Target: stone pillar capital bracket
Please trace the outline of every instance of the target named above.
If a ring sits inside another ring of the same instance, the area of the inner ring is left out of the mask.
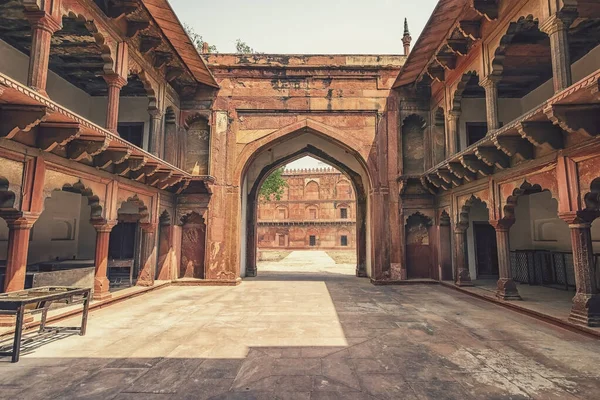
[[[123,87],[127,84],[127,80],[118,74],[105,74],[101,76],[104,78],[102,79],[104,79],[109,87],[115,87],[119,89]]]
[[[496,220],[491,220],[489,221],[490,225],[492,225],[496,231],[506,231],[510,230],[510,229],[515,222],[515,218],[504,218]]]
[[[92,224],[98,233],[105,232],[111,232],[113,228],[117,225],[118,221],[114,220],[107,220],[101,219],[103,220],[92,221],[91,220]]]
[[[50,15],[44,11],[25,11],[26,17],[33,29],[41,29],[53,34],[62,28],[61,21],[57,21],[52,15]]]
[[[38,219],[41,213],[28,213],[19,212],[15,213],[4,214],[0,216],[5,220],[10,230],[11,229],[30,229]]]

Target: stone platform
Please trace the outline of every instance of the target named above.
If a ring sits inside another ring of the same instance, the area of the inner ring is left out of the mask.
[[[372,286],[368,280],[333,271],[309,273],[309,265],[301,271],[289,271],[282,262],[282,268],[259,266],[258,278],[247,279],[238,287],[168,287],[91,313],[86,337],[73,336],[33,346],[17,365],[0,360],[0,398],[29,400],[55,398],[110,399],[346,399],[590,399],[596,397],[600,389],[600,341],[550,325],[445,287],[428,285],[394,286]]]

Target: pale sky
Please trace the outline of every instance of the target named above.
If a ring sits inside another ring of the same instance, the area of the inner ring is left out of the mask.
[[[286,169],[291,169],[314,168],[319,168],[330,167],[332,166],[319,160],[313,158],[309,156],[305,156],[286,165]]]
[[[403,20],[407,17],[414,44],[438,0],[377,0],[373,1],[357,0],[209,0],[169,0],[181,22],[191,25],[209,44],[217,46],[219,53],[231,53],[235,51],[235,41],[239,38],[259,52],[291,54],[402,54]]]

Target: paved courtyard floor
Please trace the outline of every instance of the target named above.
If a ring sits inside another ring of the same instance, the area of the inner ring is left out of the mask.
[[[239,287],[168,287],[92,312],[86,337],[72,336],[31,348],[18,364],[10,364],[7,359],[0,359],[0,399],[142,399],[146,400],[181,399],[584,399],[597,399],[600,388],[600,342],[536,320],[447,288],[432,285],[372,286],[367,279],[352,277],[353,266],[331,266],[332,270],[345,267],[345,273],[334,272],[321,265],[311,274],[305,266],[291,267],[284,258],[279,266],[259,264],[259,277],[246,280]]]

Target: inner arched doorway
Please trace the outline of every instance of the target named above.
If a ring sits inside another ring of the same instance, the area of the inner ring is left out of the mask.
[[[308,155],[324,162],[339,170],[348,177],[356,195],[356,275],[364,277],[371,276],[372,264],[372,258],[369,220],[370,207],[368,195],[370,188],[370,180],[365,161],[356,150],[327,135],[307,127],[286,135],[260,147],[249,157],[241,176],[240,274],[241,277],[253,276],[257,275],[257,214],[259,190],[263,182],[274,170],[295,160]]]

